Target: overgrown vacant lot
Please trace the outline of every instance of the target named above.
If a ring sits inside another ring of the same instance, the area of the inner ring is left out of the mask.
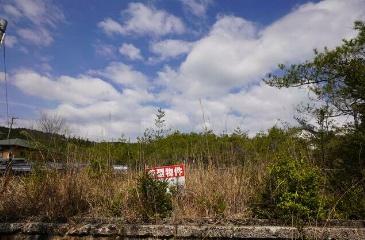
[[[127,220],[145,220],[143,208],[148,206],[143,206],[139,194],[138,181],[144,172],[132,172],[116,175],[107,173],[92,177],[88,171],[60,173],[48,171],[21,177],[11,177],[6,190],[1,197],[0,215],[3,220],[11,220],[28,218],[50,220],[63,220],[73,216],[112,217],[121,217]],[[193,168],[187,167],[186,187],[182,192],[172,194],[172,212],[165,215],[175,219],[210,217],[251,217],[250,204],[254,198],[257,198],[257,191],[260,186],[261,179],[257,177],[253,178],[253,174],[237,167],[229,167],[220,169],[211,167],[201,167]],[[144,204],[156,204],[153,200]],[[150,216],[153,220],[159,213],[154,216]]]
[[[314,160],[321,157],[321,150],[310,145],[311,140],[301,137],[299,129],[285,129],[273,128],[267,133],[263,133],[251,138],[242,133],[222,136],[217,136],[211,133],[193,134],[182,134],[176,133],[168,136],[142,143],[114,143],[107,147],[105,143],[80,147],[71,141],[59,139],[58,148],[64,143],[64,149],[74,149],[67,158],[70,164],[80,158],[82,152],[88,153],[92,160],[88,167],[82,170],[69,169],[62,172],[42,170],[42,164],[36,165],[33,172],[26,176],[9,176],[2,179],[2,193],[0,197],[0,216],[3,221],[26,219],[33,219],[49,221],[64,221],[72,217],[119,217],[127,221],[154,221],[160,219],[180,220],[187,219],[200,219],[204,217],[223,219],[262,218],[278,219],[290,222],[309,222],[331,218],[344,219],[360,219],[365,217],[364,190],[357,168],[352,168],[357,162],[342,161],[340,156],[331,150],[340,148],[336,145],[326,151],[326,159],[332,159],[336,154],[337,166],[329,171],[330,163]],[[186,162],[186,185],[183,191],[171,188],[167,194],[165,183],[157,181],[145,175],[143,169],[146,164],[150,166],[177,163],[179,159]],[[110,152],[110,159],[117,159],[128,154],[132,160],[136,156],[138,162],[125,173],[115,174],[109,168],[106,162],[98,158],[99,154],[105,155]],[[330,144],[339,144],[335,138]],[[173,147],[169,147],[175,142],[180,143]]]
[[[312,94],[312,103],[299,108],[298,127],[275,127],[250,137],[238,127],[233,133],[217,135],[207,128],[200,133],[185,133],[168,131],[165,124],[165,112],[160,108],[156,114],[155,128],[149,129],[134,143],[122,138],[115,142],[94,142],[66,137],[59,132],[61,121],[43,119],[43,130],[56,129],[44,135],[33,131],[21,133],[32,143],[34,149],[29,156],[35,163],[33,174],[26,176],[13,176],[6,174],[2,179],[0,202],[0,219],[7,220],[34,218],[55,221],[60,221],[76,216],[120,217],[128,221],[151,221],[161,219],[178,219],[210,217],[223,219],[232,218],[261,218],[278,219],[292,223],[311,222],[329,219],[365,219],[365,45],[365,23],[355,22],[355,28],[359,33],[357,37],[344,41],[342,45],[332,50],[316,51],[314,59],[303,63],[289,66],[280,65],[279,75],[268,75],[266,82],[274,87],[305,87]],[[159,166],[185,162],[187,169],[185,190],[167,189],[167,183],[158,181],[143,172],[146,166]],[[77,163],[88,163],[88,167],[80,172],[70,168],[64,172],[52,172],[41,167],[48,161],[63,162],[73,166]],[[116,175],[111,172],[111,165],[116,163],[129,166],[129,171],[124,174]],[[351,119],[340,124],[336,123],[339,117]]]

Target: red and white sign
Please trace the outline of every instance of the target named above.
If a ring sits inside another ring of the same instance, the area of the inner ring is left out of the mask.
[[[176,165],[162,166],[146,169],[146,173],[147,172],[159,180],[164,180],[169,182],[170,184],[183,185],[185,184],[185,168],[184,164],[178,164]]]

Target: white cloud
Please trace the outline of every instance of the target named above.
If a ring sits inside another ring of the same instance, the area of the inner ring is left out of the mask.
[[[148,85],[147,78],[144,74],[140,72],[135,70],[130,66],[123,63],[117,62],[111,62],[105,69],[96,71],[92,71],[93,74],[106,78],[116,83],[121,84],[124,88],[139,89],[146,89]]]
[[[161,36],[173,33],[180,34],[185,32],[185,26],[181,20],[181,19],[163,10],[156,9],[152,6],[148,6],[142,3],[129,3],[127,10],[122,11],[122,15],[124,20],[122,24],[110,18],[107,18],[97,24],[105,33],[110,34],[133,34],[144,35]]]
[[[279,63],[302,61],[313,56],[313,48],[333,47],[341,43],[341,39],[353,36],[355,32],[352,27],[355,20],[364,19],[365,9],[365,2],[360,0],[346,1],[333,0],[316,3],[310,3],[300,6],[287,15],[268,26],[263,28],[258,28],[254,23],[238,17],[230,16],[221,16],[213,26],[210,32],[207,36],[196,42],[186,59],[176,71],[176,80],[170,80],[171,85],[167,86],[177,90],[184,89],[184,94],[200,97],[214,97],[229,93],[233,89],[238,89],[261,79],[265,74],[274,70]]]
[[[148,91],[127,89],[117,98],[103,101],[99,101],[92,104],[82,106],[69,103],[64,103],[49,111],[51,113],[55,113],[65,118],[70,124],[74,134],[95,139],[117,138],[123,134],[125,134],[133,139],[142,134],[144,129],[147,127],[146,122],[151,122],[155,107],[143,104],[148,101],[154,98]]]
[[[172,109],[166,109],[165,112],[167,120],[167,124],[171,127],[175,129],[186,129],[188,128],[190,124],[190,120],[186,112],[179,111]]]
[[[110,18],[107,18],[102,21],[98,23],[98,27],[102,29],[106,34],[111,35],[115,33],[123,34],[124,32],[124,30],[121,24],[114,20]]]
[[[89,105],[82,106],[66,103],[58,105],[55,109],[50,110],[49,113],[53,114],[55,113],[65,118],[70,125],[72,133],[93,139],[102,138],[116,138],[124,134],[131,137],[134,139],[143,132],[146,127],[145,122],[150,122],[149,118],[153,115],[155,108],[151,106],[143,106],[140,98],[133,98],[133,96],[122,94],[118,99],[114,100],[102,101]]]
[[[330,0],[317,3],[310,3],[300,6],[287,15],[267,26],[261,27],[245,19],[233,16],[220,16],[208,34],[188,48],[181,40],[165,40],[151,45],[151,51],[163,58],[169,58],[187,53],[186,59],[176,68],[166,65],[158,74],[157,79],[151,79],[131,66],[120,62],[113,62],[103,69],[91,71],[87,74],[76,77],[69,76],[53,77],[47,76],[31,71],[26,72],[22,71],[16,73],[12,78],[15,85],[25,93],[57,101],[57,107],[48,110],[64,115],[78,134],[94,138],[99,137],[117,137],[122,133],[135,137],[142,134],[144,129],[152,125],[156,107],[154,103],[158,102],[169,106],[166,110],[167,125],[185,131],[200,131],[206,126],[219,133],[226,130],[230,131],[238,126],[253,133],[266,129],[281,121],[294,122],[293,116],[295,107],[298,103],[308,101],[307,92],[303,89],[275,89],[267,86],[260,81],[265,73],[275,70],[278,63],[292,63],[313,57],[313,48],[333,47],[341,43],[341,39],[354,36],[355,32],[352,28],[354,20],[364,19],[365,9],[365,2],[360,0]],[[125,21],[119,24],[121,28],[110,28],[110,33],[131,34],[127,27],[144,21],[136,20],[138,14],[124,13]],[[156,31],[152,28],[144,26],[142,31],[142,25],[133,29],[133,33],[160,35],[163,31]],[[138,3],[136,8],[147,8],[153,12],[160,11]],[[159,92],[151,93],[150,87],[155,87]],[[132,10],[131,3],[127,11]]]
[[[365,2],[358,0],[346,1],[332,0],[315,3],[310,3],[300,6],[287,15],[268,26],[259,28],[256,24],[242,18],[231,16],[223,16],[219,17],[208,35],[196,42],[183,63],[176,69],[166,66],[158,75],[158,83],[166,88],[159,96],[161,101],[168,102],[173,110],[184,113],[189,117],[191,126],[195,126],[194,130],[202,130],[203,124],[202,116],[204,111],[206,124],[219,132],[225,129],[227,125],[232,128],[239,126],[252,132],[266,129],[276,123],[279,119],[293,123],[294,108],[299,103],[308,101],[306,91],[295,89],[275,89],[258,83],[265,74],[275,70],[278,63],[291,63],[305,60],[312,57],[314,48],[333,47],[341,43],[342,39],[354,36],[355,32],[352,27],[355,20],[364,19],[365,13]],[[201,107],[199,101],[203,102]]]
[[[6,46],[11,48],[15,46],[14,45],[18,42],[18,39],[14,36],[10,35],[6,35],[5,40]]]
[[[184,41],[180,40],[168,39],[166,40],[155,42],[153,42],[150,47],[152,53],[159,55],[160,59],[164,60],[165,59],[177,57],[182,55],[185,54],[189,53],[195,43],[191,42]]]
[[[11,16],[18,18],[22,16],[22,13],[17,8],[12,5],[8,4],[5,4],[3,7],[5,13],[6,13]]]
[[[29,70],[22,70],[17,72],[12,76],[13,84],[26,93],[30,95],[49,100],[73,103],[76,104],[89,104],[104,100],[118,97],[119,93],[110,85],[100,79],[87,76],[72,77],[68,76],[61,76],[57,78],[54,78],[42,75],[36,72]]]
[[[288,121],[293,124],[295,123],[293,115],[294,117],[295,110],[298,104],[308,101],[308,92],[304,89],[281,89],[273,88],[262,83],[253,87],[248,90],[244,90],[234,94],[229,94],[223,97],[222,98],[222,103],[227,106],[230,106],[230,111],[241,114],[241,126],[243,126],[252,133],[267,129],[271,127],[280,120]]]
[[[128,44],[124,43],[119,49],[120,54],[124,55],[125,56],[132,60],[141,60],[144,58],[141,55],[140,49],[136,48],[133,44]]]
[[[13,9],[12,13],[18,12],[15,14],[21,13],[21,15],[37,25],[41,25],[56,26],[60,22],[64,21],[64,16],[61,10],[57,6],[53,4],[49,1],[39,0],[15,0],[14,2]]]
[[[122,63],[113,62],[104,69],[96,71],[90,71],[86,74],[75,77],[71,76],[66,76],[54,77],[47,75],[43,75],[37,72],[30,70],[18,70],[11,77],[12,83],[24,93],[42,99],[52,101],[56,104],[56,107],[42,110],[45,112],[53,114],[57,114],[65,118],[72,128],[72,133],[94,139],[106,137],[119,137],[122,133],[130,135],[133,139],[139,134],[143,133],[143,131],[152,120],[155,109],[156,108],[148,103],[154,100],[155,96],[147,90],[147,78],[141,73]],[[123,86],[120,91],[111,84],[106,81],[107,79]]]
[[[207,10],[208,6],[213,2],[210,0],[182,0],[183,5],[187,8],[189,12],[190,12],[194,15],[199,16],[197,17],[202,17],[206,15]]]
[[[5,1],[5,4],[0,7],[0,11],[2,11],[5,17],[11,20],[12,26],[15,26],[15,30],[20,38],[29,44],[33,44],[39,46],[48,46],[54,41],[52,31],[57,25],[65,20],[63,13],[59,7],[49,1],[39,0],[16,0],[14,1]]]
[[[51,36],[50,32],[42,28],[38,29],[26,28],[20,28],[22,29],[18,29],[17,32],[18,36],[20,37],[28,43],[32,43],[36,45],[42,46],[46,46],[50,45],[53,41],[53,37]]]
[[[94,45],[95,51],[95,52],[97,55],[112,59],[116,57],[117,49],[115,46],[108,44],[98,43]]]

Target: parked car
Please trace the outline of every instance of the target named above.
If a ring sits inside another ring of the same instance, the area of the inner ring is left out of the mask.
[[[32,168],[32,164],[28,162],[25,158],[13,158],[11,162],[8,160],[1,159],[0,162],[0,172],[4,173],[8,166],[11,164],[11,169],[14,173],[26,173],[31,172]]]

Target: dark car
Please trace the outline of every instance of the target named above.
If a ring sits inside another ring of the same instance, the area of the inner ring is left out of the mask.
[[[11,164],[9,160],[3,160],[5,159],[0,160],[0,172],[5,172],[5,170],[9,167],[11,167],[11,170],[15,173],[24,173],[31,172],[32,166],[26,159],[22,158],[14,158],[13,160],[12,158]],[[10,164],[11,166],[8,165]]]

